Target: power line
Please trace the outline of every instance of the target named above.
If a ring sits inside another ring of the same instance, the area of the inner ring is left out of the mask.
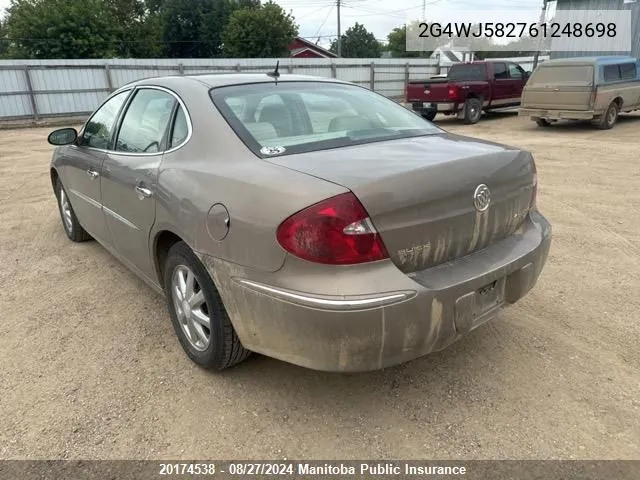
[[[326,17],[325,18],[318,28],[316,32],[316,34],[317,36],[320,32],[322,28],[328,19],[333,9],[333,5],[331,5]]]
[[[330,8],[329,12],[332,10],[333,6],[334,5],[324,5],[318,9],[311,12],[307,14],[303,15],[299,17],[295,17],[297,21],[298,20],[305,18],[306,18],[320,12],[321,11],[328,7]]]
[[[358,16],[386,15],[397,16],[392,14],[396,13],[403,12],[416,9],[421,7],[423,3],[409,7],[401,9],[389,11],[375,11],[347,5],[344,4],[345,8],[349,8],[353,10],[367,12],[367,13]],[[434,0],[436,1],[429,2],[428,5],[432,4],[437,3],[442,0]]]

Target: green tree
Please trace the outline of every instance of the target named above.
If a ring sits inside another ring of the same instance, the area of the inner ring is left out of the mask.
[[[404,25],[401,27],[396,27],[387,35],[388,45],[388,49],[391,53],[392,57],[407,58],[429,57],[432,53],[432,51],[407,51],[406,47],[407,27],[408,26]],[[414,22],[415,25],[410,26],[410,31],[417,32],[417,24],[420,22]]]
[[[162,33],[162,23],[158,12],[160,0],[147,1],[143,0],[105,0],[115,21],[114,26],[115,34],[117,38],[115,47],[117,56],[121,57],[140,58],[158,57],[163,54]]]
[[[222,55],[222,33],[233,12],[240,9],[258,9],[260,5],[260,0],[148,0],[156,3],[161,19],[162,40],[165,45],[165,53],[168,57],[177,58],[207,58],[218,57]]]
[[[348,29],[341,37],[341,56],[349,58],[379,58],[382,51],[382,47],[380,43],[371,32],[367,31],[363,25],[356,22],[354,26]],[[330,51],[337,54],[337,39],[332,41]]]
[[[14,58],[98,58],[113,57],[117,52],[117,31],[112,11],[103,0],[12,0],[6,21],[6,27],[10,40],[9,55]]]
[[[236,58],[259,57],[257,58],[280,57],[288,56],[288,47],[298,34],[298,28],[291,14],[287,14],[280,6],[270,1],[259,8],[241,8],[232,13],[227,24],[222,33],[224,53],[227,57]]]
[[[4,58],[8,51],[9,47],[8,32],[4,20],[0,18],[0,58]]]

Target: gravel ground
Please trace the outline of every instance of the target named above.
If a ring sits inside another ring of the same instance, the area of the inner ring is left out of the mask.
[[[0,130],[0,312],[0,458],[172,458],[247,459],[273,458],[344,459],[614,458],[640,459],[640,299],[640,163],[637,158],[640,117],[625,117],[612,131],[598,131],[582,125],[558,125],[545,130],[512,114],[495,114],[470,127],[446,118],[439,122],[445,129],[530,149],[537,159],[540,179],[539,206],[554,226],[554,241],[548,263],[536,288],[522,301],[447,350],[382,372],[354,375],[318,373],[260,356],[219,375],[199,370],[184,355],[174,335],[163,301],[96,243],[72,244],[64,235],[49,182],[48,165],[52,149],[46,142],[47,129]]]

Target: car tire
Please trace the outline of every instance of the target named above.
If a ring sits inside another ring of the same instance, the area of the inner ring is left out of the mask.
[[[548,127],[552,126],[552,123],[547,120],[543,118],[538,118],[534,120],[539,127]]]
[[[614,100],[608,107],[606,111],[595,124],[598,129],[610,129],[614,126],[617,121],[619,113],[619,108],[618,104]]]
[[[437,111],[429,110],[431,111],[424,112],[424,110],[421,114],[421,116],[425,119],[429,121],[433,121],[435,118],[437,114]]]
[[[463,120],[465,124],[473,124],[478,123],[481,117],[482,113],[482,101],[477,98],[471,98],[466,100],[464,105]]]
[[[178,242],[170,248],[164,267],[164,282],[167,305],[173,326],[182,347],[191,360],[202,367],[212,370],[222,370],[237,364],[248,358],[251,352],[243,347],[234,329],[215,284],[198,258],[184,242]],[[185,289],[181,289],[181,280],[184,280]],[[189,280],[189,274],[193,275],[193,281]]]
[[[77,243],[91,240],[92,238],[80,224],[71,205],[68,195],[59,178],[57,178],[55,182],[55,193],[59,211],[64,230],[69,239]]]

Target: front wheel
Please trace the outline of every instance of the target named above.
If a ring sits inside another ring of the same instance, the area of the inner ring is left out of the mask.
[[[167,304],[174,329],[185,352],[195,363],[207,369],[220,370],[230,367],[245,360],[251,353],[243,347],[232,325],[217,289],[208,273],[200,261],[188,246],[182,242],[178,242],[169,251],[164,270],[164,281]]]
[[[55,193],[57,200],[59,212],[65,232],[70,240],[74,242],[83,242],[91,239],[92,238],[84,229],[80,224],[71,205],[68,195],[59,178],[55,182]]]
[[[463,120],[465,124],[473,124],[477,123],[480,119],[482,112],[482,101],[477,98],[471,98],[467,99],[464,105]]]
[[[547,120],[543,118],[539,118],[535,119],[536,124],[540,127],[549,127],[553,124]]]

